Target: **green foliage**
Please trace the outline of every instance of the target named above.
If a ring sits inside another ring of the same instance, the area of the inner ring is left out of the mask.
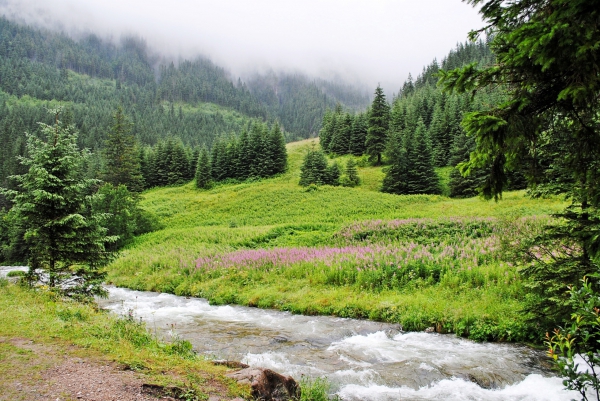
[[[381,156],[384,151],[387,142],[390,114],[390,109],[382,89],[379,85],[375,91],[375,96],[368,117],[368,127],[365,142],[366,152],[371,158],[375,160],[377,165],[381,164]]]
[[[123,254],[110,265],[108,282],[141,290],[167,291],[182,295],[204,296],[214,302],[232,302],[304,313],[368,318],[400,323],[408,330],[419,330],[439,325],[440,329],[483,340],[539,341],[539,328],[527,322],[527,316],[521,312],[525,297],[524,282],[513,265],[516,243],[535,236],[547,221],[547,217],[520,220],[517,216],[545,216],[558,211],[567,204],[560,198],[529,199],[523,192],[506,193],[502,202],[488,203],[477,198],[451,199],[435,195],[396,196],[376,192],[382,178],[380,168],[370,166],[356,167],[363,182],[358,188],[311,186],[311,192],[298,188],[301,167],[308,151],[315,150],[310,141],[288,144],[289,170],[280,176],[254,182],[220,184],[207,191],[197,191],[192,183],[177,187],[155,189],[145,193],[141,205],[158,217],[165,228],[135,239]],[[317,252],[324,249],[381,245],[393,252],[415,242],[414,253],[427,249],[410,268],[393,271],[377,260],[371,265],[372,269],[363,269],[365,263],[352,259],[328,266],[325,261],[301,263],[293,266],[269,265],[260,268],[216,269],[206,272],[196,266],[199,258],[217,258],[249,251],[268,254],[275,252]],[[446,246],[455,247],[461,247],[436,264],[428,260],[429,255],[442,255]],[[393,220],[413,219],[394,227],[389,224]],[[469,263],[459,257],[463,249],[470,256]],[[352,155],[339,158],[345,163]],[[379,220],[377,227],[370,226]]]
[[[479,168],[486,171],[485,179],[480,181],[479,190],[484,197],[498,199],[507,185],[511,173],[525,164],[529,183],[537,194],[564,192],[571,200],[571,205],[558,215],[559,222],[548,227],[545,233],[524,247],[527,258],[523,273],[529,280],[530,291],[527,308],[535,321],[547,330],[567,322],[572,310],[566,288],[576,285],[583,276],[593,272],[600,253],[600,222],[598,210],[600,195],[599,175],[600,145],[600,75],[597,61],[600,56],[600,34],[597,27],[599,5],[597,1],[520,1],[503,4],[496,0],[470,0],[471,5],[481,5],[481,13],[488,26],[470,36],[475,37],[485,30],[492,38],[490,45],[496,56],[497,63],[484,69],[475,63],[454,70],[441,72],[442,82],[447,89],[463,92],[479,92],[493,86],[506,89],[506,99],[466,115],[463,124],[466,134],[476,139],[476,146],[469,159],[460,165],[462,171],[467,174]]]
[[[584,400],[600,399],[600,381],[598,370],[600,366],[600,295],[588,279],[584,278],[580,287],[569,289],[570,300],[573,310],[569,325],[564,328],[554,330],[553,335],[547,334],[545,343],[548,347],[548,353],[557,364],[560,374],[564,379],[563,383],[567,389],[578,391]]]
[[[18,190],[2,190],[14,203],[13,210],[20,225],[24,230],[24,239],[28,246],[30,273],[30,278],[42,279],[40,272],[44,273],[49,286],[69,296],[86,297],[105,294],[102,284],[104,274],[100,269],[111,259],[111,253],[105,249],[105,244],[117,239],[106,235],[106,229],[102,225],[107,215],[92,212],[92,204],[98,195],[89,195],[97,181],[83,178],[81,169],[87,153],[78,150],[76,143],[77,134],[72,127],[64,127],[58,118],[60,110],[51,110],[55,118],[54,126],[41,124],[42,133],[47,137],[45,142],[29,134],[27,146],[28,157],[22,159],[22,163],[30,168],[28,172],[14,178],[18,184]]]
[[[103,225],[108,229],[107,234],[112,240],[104,244],[107,250],[114,251],[121,249],[135,237],[133,236],[151,232],[161,227],[151,213],[143,210],[139,206],[139,195],[130,192],[125,185],[114,186],[108,183],[101,186],[98,190],[97,195],[92,203],[92,212],[98,214],[104,214],[108,216]]]
[[[345,173],[343,177],[342,175],[341,181],[341,185],[347,187],[355,187],[360,185],[360,178],[358,175],[358,171],[356,165],[356,163],[353,158],[349,158],[346,164]]]
[[[332,398],[329,397],[329,392],[332,385],[324,378],[318,378],[314,380],[304,378],[300,380],[301,395],[298,401],[329,401],[331,400],[335,401],[339,400],[339,396],[335,396]]]
[[[104,171],[102,175],[103,180],[116,187],[124,184],[130,192],[141,192],[143,188],[143,178],[140,169],[140,162],[134,136],[130,133],[131,129],[131,124],[127,119],[122,108],[118,107],[113,117],[114,123],[104,147],[103,154],[105,162]]]
[[[212,177],[211,166],[207,149],[203,148],[200,154],[198,159],[196,172],[195,177],[196,183],[196,187],[200,189],[207,189],[211,187]]]
[[[305,155],[303,164],[301,170],[299,185],[304,186],[308,186],[312,184],[320,185],[328,183],[330,179],[327,160],[324,152],[320,150],[310,149]]]

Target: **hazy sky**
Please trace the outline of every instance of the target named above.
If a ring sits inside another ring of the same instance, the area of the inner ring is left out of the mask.
[[[435,57],[440,59],[459,42],[465,41],[470,30],[483,24],[474,8],[458,0],[0,0],[0,14],[27,22],[51,26],[58,20],[65,30],[91,31],[117,39],[124,33],[135,33],[147,39],[149,45],[175,56],[181,55],[189,57],[199,53],[207,55],[236,75],[242,75],[253,69],[272,68],[301,71],[314,75],[327,76],[335,72],[348,79],[360,80],[373,88],[379,81],[387,92],[395,92],[410,72],[415,76]]]

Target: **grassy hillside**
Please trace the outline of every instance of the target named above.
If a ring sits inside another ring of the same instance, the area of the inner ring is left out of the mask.
[[[149,191],[144,194],[143,207],[158,215],[165,229],[138,238],[109,267],[109,279],[112,283],[137,289],[163,291],[184,295],[203,296],[217,303],[235,303],[288,310],[300,313],[319,313],[393,321],[415,330],[436,326],[439,331],[450,331],[480,339],[530,340],[536,334],[525,322],[521,312],[523,284],[513,264],[518,240],[534,234],[549,221],[548,215],[563,208],[566,204],[558,198],[535,200],[527,198],[523,192],[508,193],[498,204],[477,199],[454,200],[441,196],[397,196],[375,192],[382,180],[381,168],[363,167],[358,169],[363,183],[359,188],[321,187],[311,192],[297,185],[304,151],[317,144],[309,140],[288,144],[289,170],[285,175],[263,181],[224,185],[205,191],[196,190],[193,184]]]

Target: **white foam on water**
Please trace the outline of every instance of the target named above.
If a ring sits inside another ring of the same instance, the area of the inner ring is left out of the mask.
[[[421,363],[418,368],[429,371],[433,371],[437,370],[437,369],[433,367],[426,363]]]
[[[186,323],[198,318],[225,321],[235,323],[250,323],[256,326],[272,329],[293,331],[297,335],[303,335],[307,336],[323,331],[324,326],[336,326],[337,321],[344,321],[349,319],[334,318],[330,320],[322,320],[300,315],[293,315],[289,312],[285,312],[235,306],[211,306],[206,300],[197,298],[186,298],[169,294],[134,291],[121,288],[109,287],[111,302],[103,302],[106,308],[120,314],[126,314],[128,309],[132,309],[135,315],[149,321],[158,318],[178,319]]]
[[[29,268],[26,266],[0,266],[0,278],[4,278],[7,277],[8,273],[12,272],[13,271],[20,271],[27,272]]]
[[[424,363],[430,366],[433,359],[436,366],[452,366],[485,371],[489,369],[497,370],[509,365],[521,365],[523,357],[523,349],[512,345],[478,343],[453,336],[424,333],[401,333],[391,338],[381,331],[372,334],[351,336],[339,341],[332,343],[328,350],[336,352],[341,355],[352,355],[354,359],[369,362],[375,360],[381,363],[395,363],[409,361]]]
[[[354,370],[350,369],[348,370],[339,370],[334,373],[331,378],[338,383],[362,383],[366,384],[371,383],[380,376],[375,371],[371,369],[361,370]]]
[[[303,375],[307,375],[317,377],[324,375],[326,372],[323,370],[310,365],[301,365],[295,364],[290,361],[285,353],[269,352],[258,354],[247,353],[241,361],[251,366],[267,368],[283,374],[292,376],[298,378]]]
[[[571,392],[564,390],[561,380],[557,378],[546,378],[536,374],[528,375],[522,382],[496,390],[483,389],[474,383],[458,379],[442,380],[430,386],[414,389],[406,387],[400,387],[394,388],[375,384],[366,386],[352,384],[342,387],[337,393],[343,400],[352,401],[356,400],[373,401],[414,400],[478,401],[568,401],[580,395],[576,392]]]
[[[418,333],[401,333],[391,337],[386,334],[386,328],[394,326],[358,320],[327,317],[310,317],[283,312],[236,306],[210,306],[206,300],[163,294],[140,292],[117,288],[109,288],[111,298],[103,305],[119,314],[131,309],[135,315],[164,328],[164,323],[186,323],[184,333],[195,336],[200,350],[205,353],[226,352],[252,366],[262,366],[299,379],[303,374],[313,378],[326,376],[344,399],[381,401],[390,400],[423,400],[560,401],[578,398],[578,393],[565,392],[560,378],[546,378],[538,374],[542,369],[537,367],[537,353],[523,346],[478,343],[449,335]],[[207,336],[214,336],[220,329],[228,334],[225,348],[217,341],[206,342],[211,348],[201,347]],[[479,380],[501,386],[505,383],[514,383],[492,391],[464,379],[472,374]],[[269,342],[268,336],[282,336],[288,340]]]
[[[346,355],[341,354],[339,357],[340,361],[341,361],[348,364],[348,365],[361,367],[366,368],[364,367],[369,367],[373,365],[372,363],[362,361],[358,361]]]

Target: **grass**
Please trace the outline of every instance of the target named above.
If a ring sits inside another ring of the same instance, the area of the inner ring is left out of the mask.
[[[535,333],[526,323],[520,310],[523,304],[524,286],[516,267],[510,263],[515,257],[516,239],[534,235],[548,219],[548,215],[563,209],[566,204],[561,198],[531,199],[522,192],[508,192],[500,202],[489,202],[476,198],[458,200],[434,195],[398,196],[377,192],[383,176],[380,168],[372,167],[359,160],[359,173],[363,184],[356,188],[322,186],[309,192],[297,185],[303,156],[316,140],[288,144],[289,171],[279,177],[253,182],[219,185],[207,191],[196,190],[192,183],[177,187],[155,189],[145,193],[142,206],[157,215],[165,229],[138,237],[109,267],[110,283],[137,289],[205,297],[214,303],[231,303],[279,309],[308,314],[328,314],[396,322],[411,330],[420,330],[430,326],[482,340],[534,340]],[[439,170],[442,183],[447,182],[448,168]],[[349,156],[338,159],[343,166]]]
[[[189,342],[180,340],[170,343],[161,342],[147,332],[144,324],[130,319],[121,319],[97,309],[93,306],[62,300],[47,291],[33,291],[9,284],[6,280],[0,278],[0,314],[2,321],[0,328],[0,339],[23,338],[42,344],[53,346],[80,357],[108,359],[117,363],[125,369],[135,370],[145,375],[148,382],[163,385],[174,385],[186,389],[198,399],[207,399],[210,394],[215,393],[225,396],[248,396],[249,391],[224,377],[225,370],[193,354]],[[12,379],[31,380],[39,379],[41,371],[48,368],[48,364],[30,363],[35,357],[31,352],[13,346],[6,342],[0,342],[0,374],[6,384]],[[0,383],[0,390],[10,391],[2,388]]]

